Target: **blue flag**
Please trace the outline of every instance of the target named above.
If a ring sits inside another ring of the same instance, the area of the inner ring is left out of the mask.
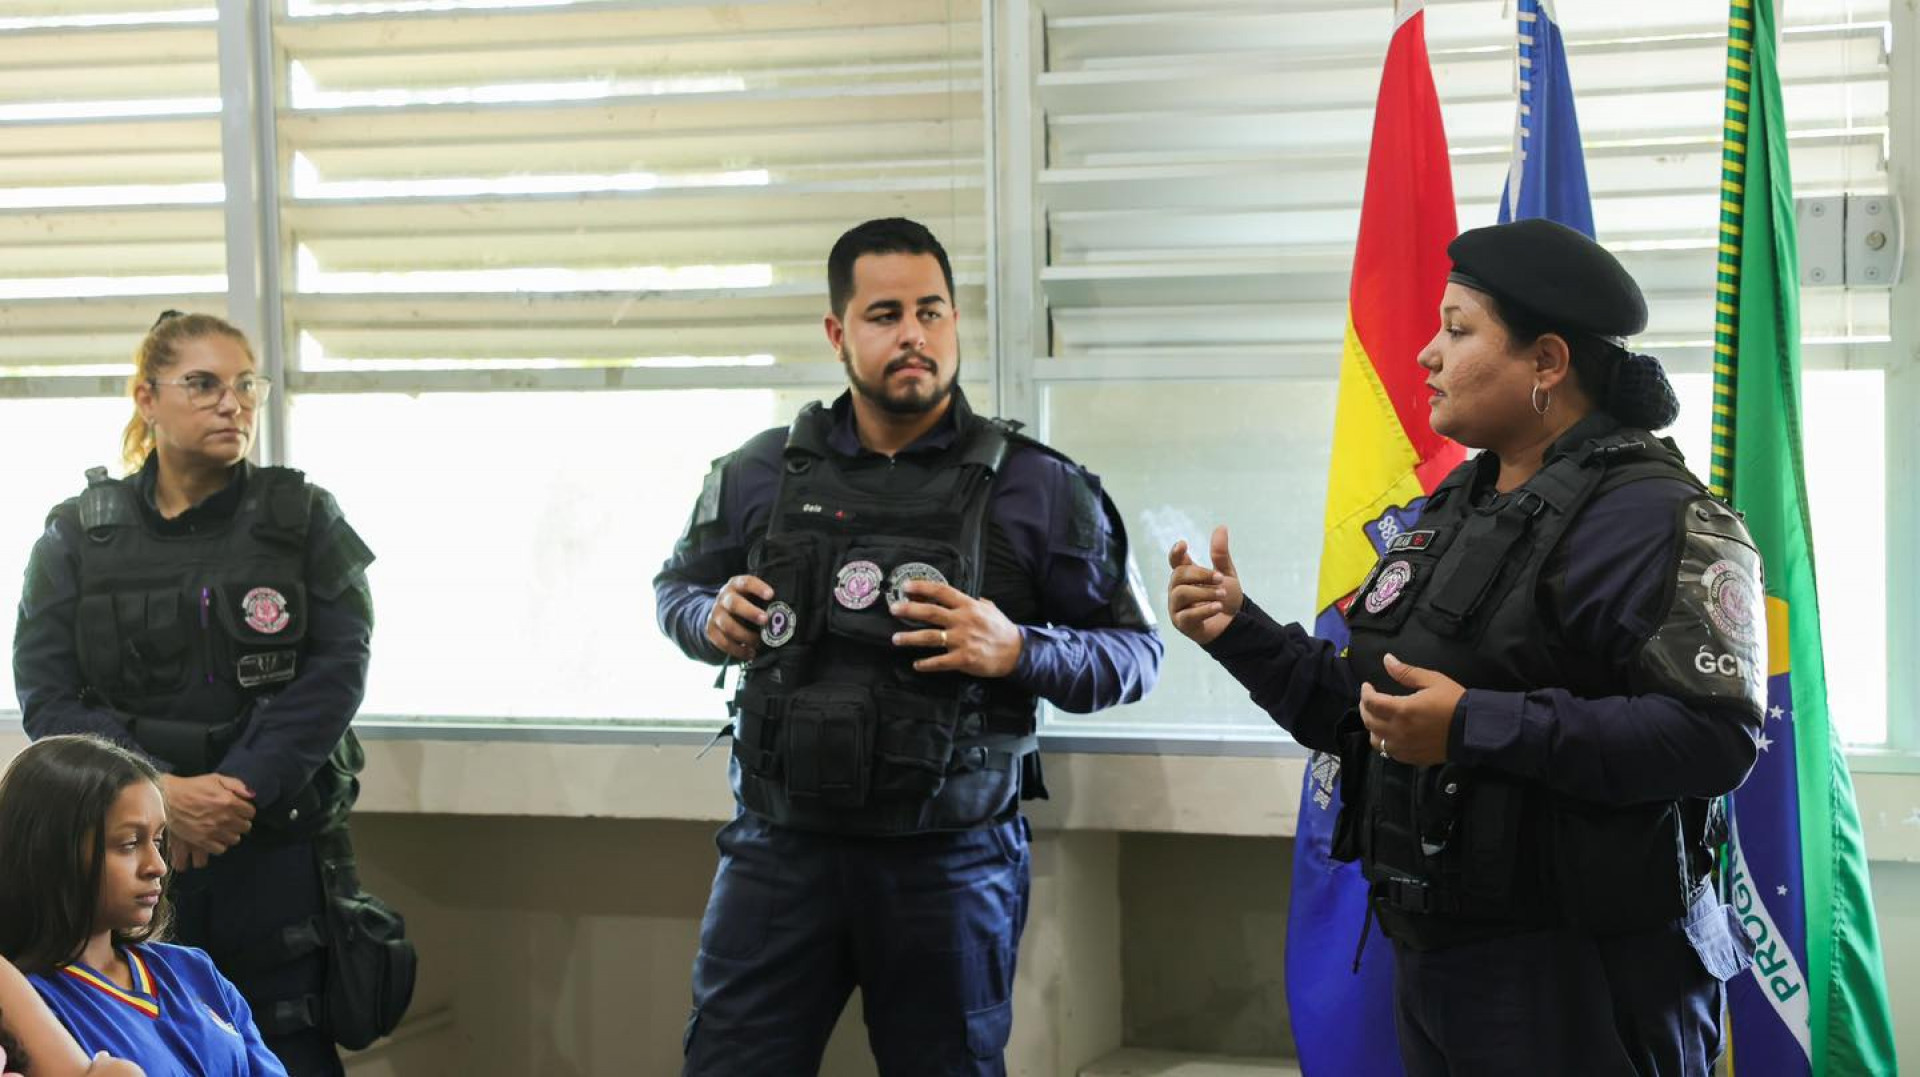
[[[1592,208],[1573,93],[1566,61],[1565,44],[1553,12],[1552,0],[1518,0],[1517,106],[1512,159],[1500,202],[1499,222],[1505,223],[1516,219],[1546,218],[1594,237]]]

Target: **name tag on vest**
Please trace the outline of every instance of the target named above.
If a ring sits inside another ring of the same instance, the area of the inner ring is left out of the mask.
[[[288,649],[245,654],[237,661],[236,678],[241,687],[252,688],[287,682],[295,677],[297,669],[297,651]]]

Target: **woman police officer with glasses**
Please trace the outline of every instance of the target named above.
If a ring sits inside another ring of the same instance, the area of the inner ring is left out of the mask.
[[[372,610],[364,571],[373,555],[343,518],[332,496],[289,468],[253,466],[246,458],[269,389],[243,334],[216,316],[169,311],[160,317],[139,346],[129,388],[136,409],[124,434],[125,479],[90,470],[85,492],[53,508],[27,569],[14,648],[15,679],[28,735],[91,733],[138,752],[158,767],[170,825],[177,941],[204,948],[246,996],[267,1043],[294,1075],[340,1075],[332,1008],[327,1003],[326,898],[352,871],[344,824],[357,789],[360,750],[348,727],[363,697],[369,655]]]

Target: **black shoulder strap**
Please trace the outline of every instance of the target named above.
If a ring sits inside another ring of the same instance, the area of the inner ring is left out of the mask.
[[[1661,478],[1678,480],[1703,494],[1711,495],[1704,483],[1686,466],[1684,457],[1671,437],[1657,437],[1642,430],[1634,433],[1643,443],[1634,453],[1614,458],[1597,492],[1607,492],[1630,483],[1648,479]]]
[[[990,473],[997,473],[1004,461],[1011,442],[1017,439],[1024,440],[1017,432],[1019,424],[999,419],[979,419],[963,435],[964,440],[959,459],[960,466],[977,466]]]
[[[1424,500],[1422,513],[1436,510],[1456,493],[1469,484],[1480,465],[1477,458],[1465,460],[1450,471]]]
[[[284,543],[304,550],[310,523],[312,498],[303,471],[282,467],[251,468],[246,501],[255,511],[251,533],[264,540]]]
[[[831,423],[831,411],[816,400],[804,405],[790,426],[788,438],[784,452],[792,468],[796,453],[816,459],[825,457],[829,451],[827,439]],[[801,470],[809,465],[803,464]]]
[[[1467,626],[1492,594],[1493,587],[1517,549],[1538,528],[1545,528],[1544,540],[1552,544],[1580,506],[1590,499],[1609,469],[1604,465],[1614,459],[1611,453],[1589,451],[1594,445],[1615,440],[1611,437],[1591,442],[1581,450],[1556,457],[1494,512],[1491,528],[1474,536],[1474,547],[1435,592],[1429,607],[1455,635]],[[1459,475],[1458,471],[1446,481],[1451,484]]]
[[[110,478],[105,467],[94,467],[86,471],[87,487],[80,498],[79,515],[82,528],[94,541],[108,541],[114,528],[133,526],[138,520],[137,495],[131,482]]]

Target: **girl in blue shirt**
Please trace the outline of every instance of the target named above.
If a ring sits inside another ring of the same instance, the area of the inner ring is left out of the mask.
[[[0,1072],[6,1077],[145,1077],[140,1069],[128,1061],[111,1059],[104,1051],[89,1059],[25,978],[11,963],[0,959],[0,1053]]]
[[[151,941],[165,932],[166,817],[155,769],[133,754],[94,736],[55,736],[38,741],[21,752],[0,780],[0,954],[18,966],[86,1052],[105,1051],[138,1064],[151,1077],[287,1077],[284,1067],[263,1044],[246,1003],[202,951]]]

